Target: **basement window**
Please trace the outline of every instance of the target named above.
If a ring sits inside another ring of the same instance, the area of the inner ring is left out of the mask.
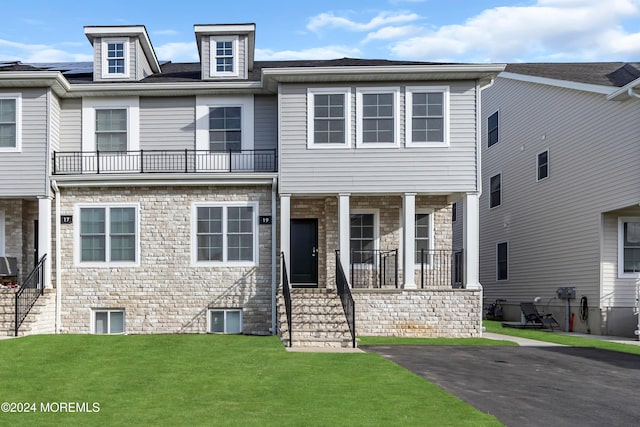
[[[212,333],[233,334],[242,334],[242,309],[210,309],[208,317],[208,332]]]

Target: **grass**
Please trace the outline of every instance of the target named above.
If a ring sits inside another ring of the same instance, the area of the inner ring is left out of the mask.
[[[601,340],[561,334],[556,334],[549,331],[528,329],[522,329],[503,327],[500,321],[492,321],[484,320],[483,324],[488,332],[525,338],[577,347],[588,347],[634,354],[640,354],[640,346],[629,344],[618,343]]]
[[[517,346],[518,344],[512,341],[495,340],[483,338],[416,338],[394,337],[369,336],[359,337],[359,345],[413,345],[458,346]]]
[[[99,404],[99,413],[0,413],[0,425],[186,425],[265,426],[360,425],[409,426],[413,425],[486,426],[501,425],[497,419],[481,412],[418,376],[374,354],[287,353],[276,337],[189,335],[96,336],[91,335],[43,335],[0,341],[0,402],[36,402],[38,410],[41,402],[83,402]]]

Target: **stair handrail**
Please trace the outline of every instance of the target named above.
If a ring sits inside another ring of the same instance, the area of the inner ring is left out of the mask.
[[[286,261],[285,257],[284,252],[281,252],[282,278],[282,284],[283,294],[285,305],[289,339],[288,340],[288,347],[292,347],[292,313],[291,292],[287,270]]]
[[[351,335],[352,347],[356,349],[356,338],[355,307],[355,303],[351,292],[350,287],[340,260],[340,251],[336,249],[336,283],[337,293],[341,300],[343,308]]]
[[[44,287],[45,261],[48,254],[44,254],[40,259],[25,281],[20,286],[15,295],[15,322],[14,335],[18,336],[19,329],[37,300],[44,292]]]

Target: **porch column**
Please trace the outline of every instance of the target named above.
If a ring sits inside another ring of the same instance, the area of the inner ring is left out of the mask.
[[[464,262],[465,266],[464,271],[465,288],[470,289],[482,289],[479,279],[479,194],[466,194],[464,201],[464,232],[463,236],[464,244]]]
[[[338,222],[340,259],[343,270],[346,276],[349,277],[350,249],[350,193],[340,193],[338,196],[338,216],[339,214]]]
[[[403,235],[404,247],[403,251],[404,255],[404,261],[403,274],[404,282],[403,289],[416,289],[417,287],[415,281],[415,199],[416,193],[405,193],[403,199],[403,215],[404,213],[403,223],[404,237]]]
[[[44,266],[44,271],[43,284],[45,288],[52,288],[51,277],[51,262],[53,258],[51,239],[52,204],[50,198],[40,198],[38,201],[38,257],[41,257],[46,254],[47,256]],[[36,264],[39,260],[37,258],[35,262]]]
[[[291,194],[281,194],[280,197],[280,247],[283,254],[288,271],[291,269],[290,260],[290,198]],[[283,282],[283,278],[281,276],[281,283]]]

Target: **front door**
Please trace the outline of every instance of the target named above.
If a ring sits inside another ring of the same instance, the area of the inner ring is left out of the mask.
[[[318,223],[317,219],[292,219],[290,227],[290,237],[291,235],[290,248],[291,253],[290,260],[290,280],[293,285],[300,286],[308,286],[317,287],[318,277],[317,270],[318,272],[318,238],[317,234],[318,228]]]

